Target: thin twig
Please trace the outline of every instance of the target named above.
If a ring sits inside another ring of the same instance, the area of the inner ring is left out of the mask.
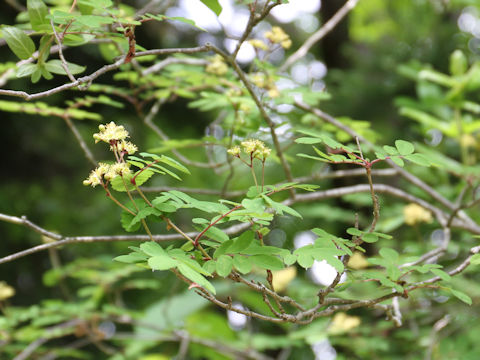
[[[57,43],[58,47],[59,56],[61,61],[61,65],[71,82],[76,82],[76,80],[72,73],[70,71],[68,67],[68,64],[63,54],[62,45],[62,41],[59,36],[55,28],[55,26],[53,22],[53,16],[50,20],[50,22],[53,32],[55,38]]]
[[[84,153],[86,158],[91,162],[93,166],[97,166],[97,161],[88,147],[78,129],[74,123],[71,120],[67,114],[64,114],[66,115],[62,117],[67,125],[70,129],[74,135],[76,139]]]
[[[359,0],[349,0],[318,30],[308,38],[298,50],[290,56],[280,68],[279,71],[281,72],[286,70],[293,64],[305,56],[313,45],[319,41],[332,30],[336,27],[341,20],[356,6]]]
[[[77,87],[84,84],[88,85],[97,78],[106,73],[117,69],[124,64],[125,56],[123,56],[115,62],[104,66],[87,76],[77,79],[76,81],[61,85],[57,87],[44,91],[32,94],[22,91],[0,89],[0,95],[19,97],[28,100],[32,100],[53,95],[60,92]],[[193,53],[206,52],[210,50],[210,46],[199,46],[201,47],[187,48],[155,49],[136,53],[134,57],[138,57],[150,55],[166,55],[178,53],[191,54]]]

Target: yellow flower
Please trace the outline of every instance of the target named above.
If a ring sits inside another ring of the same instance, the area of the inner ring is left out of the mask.
[[[251,139],[241,142],[241,144],[245,153],[250,154],[254,152],[257,148],[258,146],[262,146],[263,144],[264,143],[260,141],[255,139]]]
[[[268,50],[268,45],[263,41],[259,39],[252,39],[247,42],[249,43],[254,47],[265,51]]]
[[[260,157],[264,160],[270,155],[271,151],[271,149],[265,146],[264,142],[261,141],[256,139],[250,139],[242,142],[241,144],[243,148],[245,153],[251,155],[255,158],[260,158]]]
[[[433,219],[431,212],[419,205],[414,203],[412,203],[404,207],[403,211],[406,224],[411,226],[421,222],[425,222],[430,223]]]
[[[129,174],[130,172],[129,164],[125,163],[116,163],[112,165],[110,165],[108,172],[104,175],[104,179],[111,180],[117,176],[121,175],[122,176]]]
[[[0,281],[0,301],[6,300],[6,299],[11,297],[15,295],[15,289],[7,284],[5,281]]]
[[[239,156],[241,151],[240,147],[237,145],[238,146],[233,146],[233,147],[227,150],[227,154],[228,153],[233,156]]]
[[[289,35],[284,32],[283,29],[277,26],[273,26],[271,30],[272,31],[267,31],[264,35],[265,37],[273,43],[277,43],[281,45],[283,48],[288,49],[291,45],[292,43],[290,39]]]
[[[462,147],[469,148],[473,148],[475,147],[477,143],[475,137],[469,134],[463,134],[460,139],[460,143]]]
[[[122,140],[121,142],[117,144],[117,147],[120,152],[124,151],[130,155],[132,155],[138,150],[137,146],[132,143],[128,141]],[[111,146],[111,150],[113,150],[112,148]]]
[[[263,73],[254,73],[250,75],[250,79],[253,84],[260,88],[265,88],[267,84],[266,77]]]
[[[280,93],[277,87],[275,86],[271,88],[267,91],[268,95],[272,98],[274,98],[280,96]]]
[[[222,56],[217,54],[212,58],[210,62],[206,67],[206,72],[209,73],[216,75],[221,76],[227,73],[228,71],[228,67],[226,63],[224,61]]]
[[[100,132],[93,135],[94,140],[95,138],[95,143],[102,141],[109,143],[113,140],[119,141],[124,140],[129,137],[129,133],[125,129],[123,126],[117,126],[113,121],[105,125],[99,125]]]
[[[347,265],[349,267],[356,270],[361,269],[368,268],[369,264],[365,257],[361,252],[357,251],[353,253],[353,254],[350,258]]]
[[[103,176],[109,171],[110,167],[110,165],[103,163],[99,163],[99,165],[96,169],[92,170],[89,176],[86,180],[83,181],[83,185],[87,186],[90,185],[93,187],[103,183]]]
[[[329,327],[328,333],[333,334],[339,334],[347,332],[359,326],[361,322],[360,318],[356,316],[350,316],[343,312],[340,312],[335,314]]]
[[[295,266],[291,266],[284,269],[272,272],[273,279],[272,282],[273,287],[276,292],[281,292],[287,288],[290,283],[294,280],[297,274],[297,270]]]

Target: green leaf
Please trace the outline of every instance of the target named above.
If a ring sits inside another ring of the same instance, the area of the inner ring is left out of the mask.
[[[362,236],[363,232],[355,228],[353,228],[351,227],[346,230],[347,233],[354,236]]]
[[[181,263],[177,265],[177,267],[180,273],[193,282],[201,286],[207,290],[214,294],[216,294],[215,288],[214,288],[212,284],[199,273],[194,270],[190,267]]]
[[[474,254],[470,259],[470,264],[475,265],[480,265],[480,254]]]
[[[27,0],[27,8],[31,26],[33,30],[44,30],[49,28],[50,26],[48,19],[46,17],[48,14],[48,8],[42,0]]]
[[[297,256],[294,255],[290,253],[288,254],[286,254],[283,259],[284,259],[284,263],[288,266],[294,264],[297,260]]]
[[[442,270],[437,268],[434,268],[430,270],[431,272],[439,277],[444,281],[448,282],[451,281],[451,277],[449,274]]]
[[[373,243],[378,241],[378,236],[376,234],[372,233],[366,233],[362,236],[362,240],[367,243]]]
[[[253,231],[248,230],[241,234],[241,236],[233,240],[233,244],[227,248],[227,252],[231,254],[233,254],[240,253],[251,245],[255,238],[255,235]]]
[[[391,159],[394,163],[401,167],[405,166],[404,165],[404,161],[400,157],[396,156],[392,156]]]
[[[38,60],[38,64],[43,64],[48,58],[50,54],[50,49],[52,45],[53,41],[52,42],[53,36],[54,35],[45,35],[41,37],[38,51],[39,53]]]
[[[28,63],[21,65],[17,70],[16,75],[18,78],[30,76],[39,68],[38,64],[35,64]]]
[[[306,269],[307,269],[313,266],[314,258],[308,253],[301,251],[303,252],[299,252],[297,256],[297,261],[299,265]]]
[[[79,0],[80,5],[81,4],[90,6],[98,9],[101,10],[105,9],[113,5],[113,2],[110,0]]]
[[[124,210],[123,210],[121,214],[121,224],[124,229],[128,232],[134,232],[140,229],[141,224],[138,222],[132,225],[132,221],[133,219],[136,215],[131,214],[131,213]],[[137,208],[142,209],[147,205],[143,200],[137,200],[135,201]],[[129,204],[128,203],[127,208],[132,211],[136,211],[136,208],[132,205],[134,204]]]
[[[124,263],[136,263],[146,261],[148,258],[148,256],[137,252],[133,252],[127,255],[122,255],[116,257],[112,260]]]
[[[153,256],[167,256],[165,250],[157,243],[152,241],[150,242],[143,243],[139,246],[141,250],[148,255]]]
[[[17,28],[10,26],[5,26],[2,30],[3,36],[7,44],[14,54],[20,59],[25,60],[31,57],[35,51],[35,45],[32,39],[28,36],[21,30]],[[39,74],[37,82],[41,75]]]
[[[219,0],[201,0],[201,2],[207,6],[210,10],[211,9],[218,17],[222,11],[222,8],[218,1]]]
[[[190,174],[190,172],[187,168],[177,161],[171,158],[164,155],[162,155],[159,160],[160,161],[163,163],[168,165],[186,174]],[[143,154],[145,153],[141,153],[141,155]]]
[[[323,141],[322,139],[318,138],[304,137],[300,137],[295,140],[296,143],[303,144],[313,144],[322,143]]]
[[[398,154],[398,150],[395,148],[391,146],[387,145],[385,145],[384,147],[383,145],[384,150],[388,153],[386,154],[392,155],[396,155]]]
[[[395,145],[400,155],[408,155],[413,153],[415,149],[413,144],[407,141],[401,140],[396,140],[395,143]]]
[[[125,185],[126,185],[128,191],[133,191],[136,187],[130,182],[134,175],[133,174],[123,175],[124,182],[121,176],[115,177],[111,182],[112,188],[117,191],[122,192],[126,192]],[[140,186],[146,182],[155,172],[148,170],[141,171],[140,173],[141,169],[134,174],[139,174],[135,179],[137,186]]]
[[[472,299],[466,294],[460,291],[452,289],[448,289],[453,295],[465,303],[469,305],[472,305]]]
[[[424,166],[428,167],[432,165],[431,161],[425,156],[426,155],[415,153],[417,154],[413,154],[405,156],[405,159],[410,161],[418,165]]]
[[[61,60],[55,59],[53,60],[49,60],[49,61],[45,63],[45,68],[49,71],[55,74],[63,75],[67,75],[67,74],[64,68],[63,68]],[[86,66],[81,66],[73,63],[67,62],[67,66],[71,74],[74,75],[81,73],[86,69]]]
[[[106,16],[88,15],[82,15],[74,17],[76,18],[74,19],[79,23],[87,27],[94,28],[98,28],[106,24],[112,24],[116,22],[114,18]]]
[[[252,268],[252,263],[249,257],[244,256],[240,255],[235,255],[233,259],[233,265],[237,270],[243,274],[246,274],[250,272]]]
[[[272,200],[268,197],[264,195],[261,196],[265,199],[265,200],[275,211],[277,213],[282,216],[284,212],[293,216],[301,218],[303,217],[296,211],[290,207],[285,205],[281,203],[276,202]]]
[[[210,238],[218,241],[222,243],[228,240],[229,240],[229,236],[224,232],[220,229],[216,228],[217,227],[212,226],[205,232],[204,236],[206,236]]]
[[[156,208],[153,208],[149,206],[140,210],[137,214],[131,221],[129,225],[130,228],[141,221],[143,219],[151,215],[161,216],[161,212]]]
[[[231,257],[227,255],[222,255],[217,259],[216,264],[216,271],[219,276],[225,277],[229,275],[232,269],[233,265],[233,261]]]
[[[393,249],[389,248],[383,248],[381,249],[380,249],[379,253],[383,258],[395,263],[396,262],[398,261],[399,256],[398,252]]]
[[[450,73],[455,76],[459,76],[464,75],[467,70],[468,66],[468,62],[466,57],[462,51],[457,49],[451,54],[450,59],[449,70],[450,68]]]
[[[167,270],[177,265],[177,261],[171,258],[165,253],[166,254],[158,254],[152,257],[148,260],[148,264],[152,270]]]
[[[233,240],[230,240],[223,242],[215,251],[213,256],[215,260],[216,259],[220,256],[224,254],[225,254],[229,247],[233,244]]]
[[[251,200],[249,199],[244,199],[241,203],[244,208],[249,211],[253,213],[260,213],[264,212],[265,208],[264,201],[260,198],[259,198]]]
[[[250,257],[251,262],[255,265],[262,268],[270,270],[280,270],[284,268],[284,264],[283,263],[278,257],[271,255],[254,255]]]

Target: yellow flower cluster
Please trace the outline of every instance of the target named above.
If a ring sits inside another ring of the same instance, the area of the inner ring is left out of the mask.
[[[247,42],[249,43],[255,48],[260,49],[266,51],[269,49],[268,45],[263,41],[259,39],[252,39]]]
[[[255,139],[251,139],[240,142],[244,152],[253,157],[251,158],[256,158],[265,160],[271,153],[271,149],[266,146],[262,141]],[[236,157],[240,157],[241,150],[240,146],[237,145],[227,150],[229,154]]]
[[[121,162],[110,165],[105,163],[100,163],[96,169],[92,170],[88,178],[83,181],[83,185],[87,186],[92,185],[90,186],[94,187],[101,184],[103,185],[103,179],[110,181],[114,178],[120,175],[123,176],[131,173],[130,164],[125,163]]]
[[[361,324],[361,319],[357,316],[350,316],[343,312],[340,312],[335,314],[330,325],[328,329],[328,334],[339,334],[348,332],[353,329],[357,327]]]
[[[269,96],[273,98],[277,97],[281,94],[280,93],[277,87],[273,78],[269,77],[262,73],[257,72],[250,75],[250,80],[251,80],[253,84],[260,88],[265,89],[266,89]]]
[[[228,69],[227,65],[224,61],[222,56],[218,54],[211,58],[210,62],[206,67],[206,72],[209,73],[216,75],[221,76],[227,73]]]
[[[11,297],[15,295],[15,289],[7,284],[5,281],[0,281],[0,301],[6,300],[6,299]]]
[[[129,137],[128,131],[122,126],[117,126],[113,121],[105,125],[99,125],[100,132],[93,135],[94,140],[95,138],[95,143],[102,141],[109,143],[112,141],[119,141],[124,140]]]
[[[136,145],[128,141],[122,140],[116,144],[117,148],[119,152],[124,152],[130,154],[128,155],[133,155],[134,153],[138,151],[138,149]],[[111,145],[111,149],[113,152],[113,149]]]
[[[419,205],[414,203],[412,203],[406,206],[405,206],[403,210],[405,222],[406,224],[411,226],[421,222],[429,223],[433,220],[431,212]]]
[[[228,153],[233,156],[237,156],[238,157],[240,155],[241,151],[240,147],[237,145],[238,146],[233,146],[233,147],[227,150],[227,154]]]
[[[256,139],[251,139],[241,142],[241,144],[245,153],[250,154],[254,157],[258,157],[262,156],[262,158],[265,158],[269,156],[271,152],[271,149],[265,146],[264,142],[261,141]]]
[[[82,182],[86,186],[90,185],[94,187],[98,185],[105,185],[103,180],[110,181],[119,175],[123,176],[131,173],[130,164],[126,163],[123,157],[126,154],[132,155],[138,150],[137,146],[130,142],[125,140],[129,135],[128,131],[122,126],[117,126],[113,121],[107,124],[99,126],[99,133],[94,134],[95,143],[102,141],[110,144],[110,150],[114,152],[117,162],[113,164],[101,163],[92,171],[87,179]]]
[[[265,37],[273,43],[279,44],[285,49],[289,49],[292,44],[292,42],[288,34],[285,33],[282,28],[281,28],[277,26],[273,26],[271,30],[272,31],[267,31],[264,35]]]

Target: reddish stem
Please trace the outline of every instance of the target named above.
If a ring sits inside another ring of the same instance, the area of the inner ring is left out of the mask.
[[[130,180],[133,185],[136,185],[136,177],[142,173],[145,170],[153,165],[158,163],[159,161],[160,160],[156,160],[148,164],[144,167],[131,178],[133,179]]]
[[[242,207],[243,205],[242,206],[241,204],[236,206],[224,214],[216,220],[210,223],[202,232],[198,234],[194,241],[194,246],[197,247],[199,243],[200,238],[202,237],[205,232],[221,220],[223,219],[231,213],[236,210]]]

